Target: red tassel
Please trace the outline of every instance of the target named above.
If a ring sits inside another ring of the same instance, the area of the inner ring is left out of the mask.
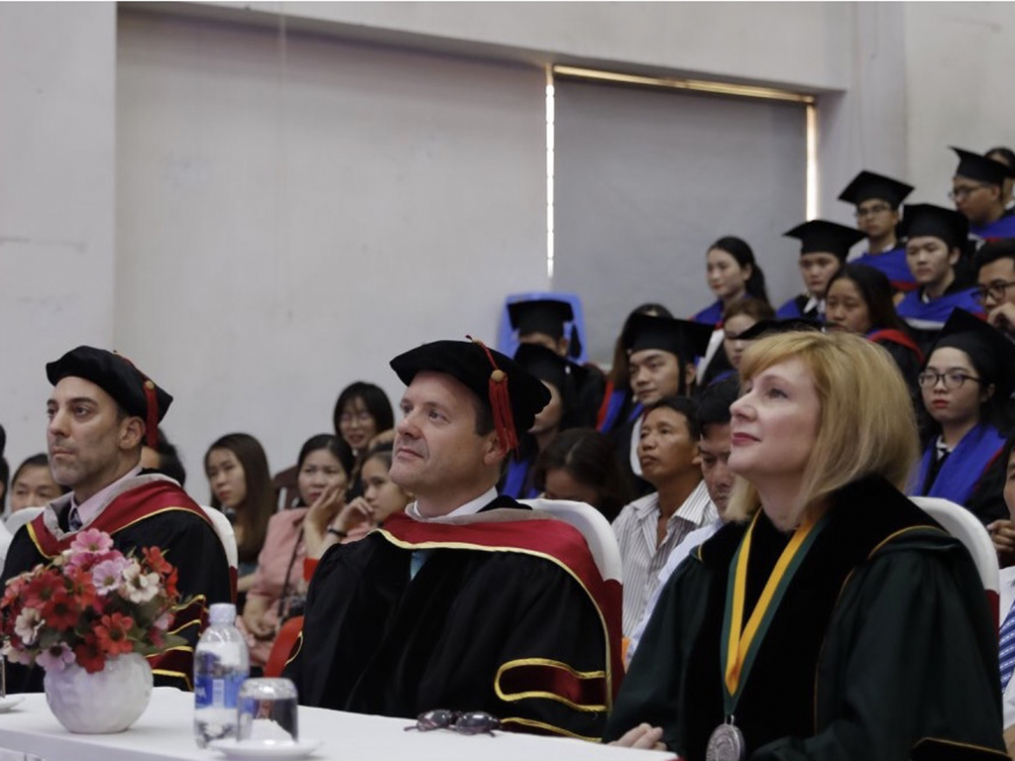
[[[149,447],[153,449],[157,448],[158,408],[155,384],[150,380],[144,381],[144,388],[146,399],[146,442]]]
[[[519,443],[512,413],[508,378],[507,374],[498,367],[489,349],[482,341],[466,336],[470,340],[480,346],[486,354],[493,369],[488,382],[488,395],[493,415],[495,428],[502,443],[508,451],[517,451]]]

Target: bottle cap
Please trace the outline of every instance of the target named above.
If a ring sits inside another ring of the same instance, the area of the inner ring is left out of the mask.
[[[210,625],[230,625],[235,624],[236,615],[236,607],[231,603],[215,603],[210,606],[209,611]]]

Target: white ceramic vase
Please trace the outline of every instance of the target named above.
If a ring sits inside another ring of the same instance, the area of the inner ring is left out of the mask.
[[[90,674],[76,663],[69,665],[62,671],[45,671],[44,688],[48,705],[61,724],[72,733],[89,734],[106,734],[124,731],[138,719],[148,705],[153,685],[152,671],[147,661],[141,654],[132,653],[108,658],[103,670]]]

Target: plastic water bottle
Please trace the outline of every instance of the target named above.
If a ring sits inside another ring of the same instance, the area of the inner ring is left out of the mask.
[[[249,674],[249,656],[245,640],[235,624],[236,607],[229,603],[218,603],[209,607],[210,624],[201,637],[195,650],[194,671],[195,704],[194,725],[195,738],[199,747],[205,748],[211,740],[237,737],[237,706],[240,687]]]

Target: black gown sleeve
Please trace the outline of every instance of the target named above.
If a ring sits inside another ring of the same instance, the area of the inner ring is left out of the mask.
[[[1007,476],[1007,463],[1003,462],[1003,457],[997,456],[987,467],[976,484],[965,506],[985,525],[995,520],[1006,519],[1010,517],[1008,508],[1004,500],[1003,492]]]

